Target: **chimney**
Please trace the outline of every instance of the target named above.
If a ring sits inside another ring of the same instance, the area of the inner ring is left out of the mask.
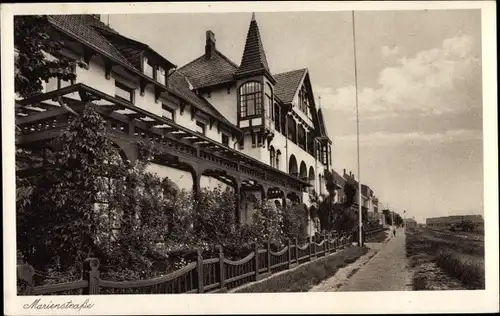
[[[343,172],[344,177],[346,174],[346,169],[344,167]]]
[[[205,53],[205,57],[208,59],[210,59],[215,52],[216,48],[216,42],[214,33],[210,30],[206,31],[206,40]]]

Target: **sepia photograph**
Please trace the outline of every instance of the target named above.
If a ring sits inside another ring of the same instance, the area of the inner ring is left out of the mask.
[[[279,301],[297,313],[305,309],[293,309],[293,295],[279,298],[282,293],[301,293],[300,301],[320,295],[326,300],[360,300],[354,296],[380,292],[410,292],[414,294],[484,297],[483,303],[470,301],[478,311],[490,311],[498,295],[498,251],[498,178],[485,175],[497,169],[497,153],[496,132],[496,77],[491,62],[496,50],[494,37],[484,38],[485,26],[495,25],[494,2],[487,21],[483,1],[465,8],[365,9],[300,6],[293,10],[252,7],[252,2],[224,6],[164,5],[164,11],[136,4],[85,5],[86,10],[57,11],[57,5],[22,13],[27,7],[2,13],[2,107],[4,149],[4,221],[9,227],[8,256],[3,260],[13,282],[5,285],[4,298],[16,301],[15,314],[89,313],[116,313],[115,309],[96,310],[116,298],[123,302],[178,302],[207,297],[206,314],[229,310],[214,306],[216,300],[252,303],[254,294],[264,294],[269,305]],[[462,311],[452,302],[436,302],[441,307],[425,311]],[[397,311],[419,312],[405,307],[406,295]],[[154,313],[145,307],[133,313]],[[356,306],[337,311],[352,312]]]

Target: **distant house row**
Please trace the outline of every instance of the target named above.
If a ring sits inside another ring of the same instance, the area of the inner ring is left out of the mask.
[[[385,225],[385,220],[380,211],[379,213],[379,200],[375,195],[373,190],[367,185],[361,183],[361,188],[362,208],[363,216],[368,219],[369,222],[376,222],[382,225]],[[359,184],[352,172],[347,173],[345,168],[343,170],[343,175],[340,174],[334,170],[332,170],[335,183],[341,188],[338,191],[336,199],[340,203],[345,202],[346,198],[346,195],[344,191],[344,187],[347,182],[353,183],[357,191]],[[357,202],[355,202],[354,208],[358,208]]]
[[[460,215],[456,216],[450,216],[442,217],[426,218],[426,226],[432,228],[440,229],[443,228],[447,228],[451,225],[460,223],[464,221],[469,221],[474,223],[478,227],[484,227],[484,218],[480,215],[465,215],[461,216]]]

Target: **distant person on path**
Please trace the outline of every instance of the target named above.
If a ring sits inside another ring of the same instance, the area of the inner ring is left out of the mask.
[[[397,229],[393,228],[393,235],[395,238],[396,234],[396,230]]]

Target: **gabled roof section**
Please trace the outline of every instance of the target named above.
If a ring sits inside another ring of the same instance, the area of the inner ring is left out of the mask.
[[[184,76],[180,71],[175,71],[168,77],[169,87],[174,93],[185,99],[203,112],[217,119],[225,124],[230,127],[239,131],[239,129],[222,115],[213,105],[204,98],[198,95],[190,89],[189,85],[190,85],[189,79]]]
[[[264,48],[262,42],[257,22],[255,19],[255,14],[253,14],[248,31],[245,45],[242,58],[241,63],[235,76],[238,76],[263,71],[269,75],[272,78],[269,68]]]
[[[94,17],[88,17],[84,15],[48,15],[47,19],[50,24],[63,32],[68,34],[100,52],[104,55],[117,61],[129,67],[134,67],[110,42],[95,29],[89,21],[93,21]]]
[[[118,33],[117,31],[112,28],[108,25],[104,23],[100,20],[100,15],[81,15],[85,22],[90,25],[97,28],[109,31],[109,32]]]
[[[273,75],[276,80],[275,90],[274,93],[283,103],[288,104],[292,103],[293,99],[297,93],[300,88],[304,78],[307,73],[307,68],[295,70],[277,74]]]
[[[217,50],[215,50],[215,54],[212,55],[210,59],[203,55],[178,69],[183,74],[187,77],[192,84],[194,89],[202,88],[216,85],[231,82],[235,79],[233,77],[239,67],[234,62]]]
[[[162,66],[168,69],[175,68],[176,66],[164,57],[149,46],[143,43],[124,36],[116,32],[113,32],[105,29],[99,28],[99,32],[123,54],[137,69],[141,70],[140,58],[141,52],[146,52],[150,54],[162,64]]]

